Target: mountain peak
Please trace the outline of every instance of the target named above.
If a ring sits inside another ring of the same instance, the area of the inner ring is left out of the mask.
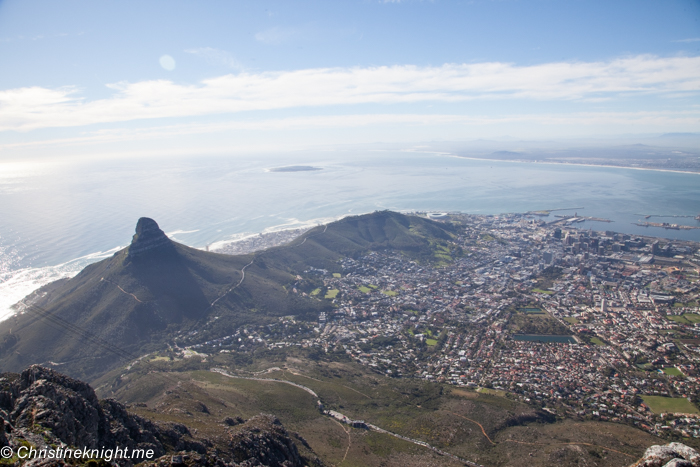
[[[143,217],[138,220],[135,232],[128,253],[130,257],[137,256],[147,251],[152,250],[170,244],[169,239],[154,220],[146,217]]]

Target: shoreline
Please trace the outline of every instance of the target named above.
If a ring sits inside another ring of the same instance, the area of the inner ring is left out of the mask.
[[[496,162],[504,162],[530,164],[556,165],[577,166],[605,168],[628,169],[632,170],[651,171],[696,175],[700,175],[700,172],[678,170],[662,169],[613,165],[589,164],[570,162],[544,161],[537,160],[535,161],[508,159],[494,159],[465,156],[461,156],[453,154],[449,156],[463,159]]]
[[[257,233],[252,233],[248,232],[230,235],[238,237],[215,241],[202,247],[192,247],[200,250],[204,250],[208,247],[210,252],[218,252],[238,243],[252,240],[261,237],[259,236],[282,235],[288,232],[295,231],[302,231],[300,234],[315,227],[337,221],[349,216],[366,214],[368,213],[357,213],[347,214],[336,216],[317,218],[306,221],[300,221],[268,227]]]

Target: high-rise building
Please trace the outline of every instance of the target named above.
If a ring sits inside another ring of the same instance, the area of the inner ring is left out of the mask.
[[[658,241],[654,241],[652,244],[652,254],[654,255],[658,255],[660,252],[659,243]]]

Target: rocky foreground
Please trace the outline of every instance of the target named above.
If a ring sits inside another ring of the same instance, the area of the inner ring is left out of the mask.
[[[647,449],[642,459],[638,461],[630,467],[700,467],[700,454],[695,450],[681,443],[674,442],[667,445],[656,445]]]
[[[247,420],[222,419],[221,428],[229,441],[224,444],[195,436],[186,425],[174,423],[156,423],[128,412],[124,405],[113,400],[99,400],[94,391],[88,384],[34,364],[20,374],[0,373],[0,448],[12,447],[12,456],[7,457],[7,450],[0,450],[3,454],[2,464],[18,465],[24,462],[17,455],[19,449],[24,446],[24,452],[33,447],[37,451],[53,449],[128,449],[130,453],[135,449],[153,452],[151,458],[141,465],[221,466],[243,466],[298,467],[309,465],[323,465],[317,458],[309,459],[301,456],[295,442],[279,421],[273,415],[260,415]],[[25,461],[33,466],[87,465],[88,459],[67,461],[46,458]],[[105,459],[126,466],[142,462],[125,459]],[[311,449],[303,439],[296,434],[296,440],[302,444],[307,452]]]

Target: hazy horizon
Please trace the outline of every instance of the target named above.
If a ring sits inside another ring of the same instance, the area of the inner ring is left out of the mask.
[[[453,2],[409,0],[307,1],[209,2],[205,5],[184,1],[97,3],[81,0],[58,4],[46,0],[0,1],[0,60],[8,71],[0,82],[0,161],[52,158],[101,158],[176,155],[261,153],[379,143],[409,145],[430,142],[466,142],[486,139],[540,141],[629,141],[634,144],[666,134],[696,133],[690,146],[698,148],[700,72],[700,4],[691,0],[602,2],[492,1]]]

